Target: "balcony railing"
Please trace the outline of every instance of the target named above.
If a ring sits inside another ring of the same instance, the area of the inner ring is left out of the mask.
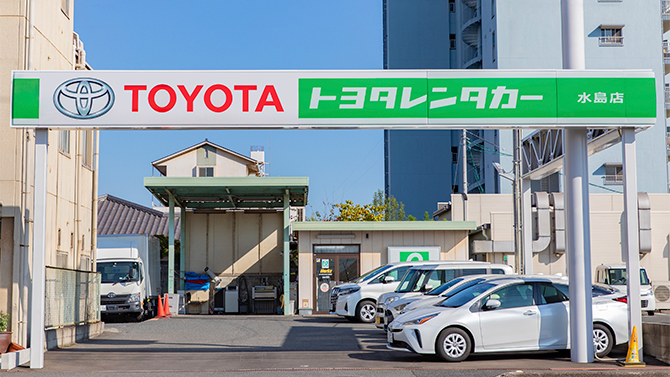
[[[479,9],[477,8],[472,8],[468,6],[464,5],[462,7],[462,25],[465,25],[471,20],[477,19],[479,15]]]
[[[619,174],[615,175],[604,175],[605,185],[618,185],[623,184],[623,175],[617,175]]]
[[[479,57],[479,49],[476,47],[465,44],[464,43],[465,46],[462,51],[462,60],[463,64],[465,64],[474,59],[478,57]]]
[[[623,36],[602,36],[600,37],[599,38],[599,46],[623,46]]]

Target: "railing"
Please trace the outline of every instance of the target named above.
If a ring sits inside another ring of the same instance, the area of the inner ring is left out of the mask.
[[[56,328],[66,326],[96,322],[100,321],[100,273],[94,272],[63,269],[59,268],[46,267],[45,321],[45,328]]]
[[[600,37],[599,38],[599,46],[623,46],[623,36],[602,36]]]
[[[479,9],[477,8],[472,8],[464,4],[462,7],[462,23],[463,25],[467,24],[468,21],[475,19],[479,16]]]
[[[464,43],[464,47],[462,51],[462,61],[464,64],[478,57],[479,55],[479,49],[476,47],[465,44]]]
[[[605,185],[616,185],[623,184],[623,175],[605,175],[604,177],[605,183]]]

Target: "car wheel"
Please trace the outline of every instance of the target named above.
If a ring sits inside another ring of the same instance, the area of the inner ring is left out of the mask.
[[[614,340],[611,331],[605,326],[601,324],[593,324],[593,338],[595,355],[597,358],[601,358],[605,357],[609,354],[613,347]]]
[[[437,338],[436,349],[437,353],[443,360],[451,362],[459,362],[465,360],[469,355],[471,351],[471,341],[469,335],[464,331],[458,328],[447,328],[442,331]]]
[[[376,312],[376,306],[373,302],[368,300],[365,300],[360,302],[357,306],[356,315],[356,319],[360,322],[367,323],[371,323],[375,320]]]

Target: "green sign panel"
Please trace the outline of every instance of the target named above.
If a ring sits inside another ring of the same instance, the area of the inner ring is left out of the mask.
[[[426,118],[437,121],[450,119],[460,123],[469,119],[539,119],[603,118],[613,120],[627,118],[655,118],[656,111],[655,81],[653,77],[526,77],[522,78],[419,78],[351,79],[329,78],[299,79],[299,119],[344,118],[407,118]]]
[[[430,260],[430,252],[428,251],[400,251],[400,260],[401,262],[408,261],[426,261]]]

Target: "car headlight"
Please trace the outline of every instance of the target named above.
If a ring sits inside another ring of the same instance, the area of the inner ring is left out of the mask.
[[[128,301],[132,303],[136,302],[140,302],[140,293],[133,293],[129,296]]]
[[[408,304],[409,306],[409,302],[405,303],[404,303],[394,307],[394,310],[398,312],[399,312],[404,309]]]
[[[395,301],[398,297],[396,296],[392,296],[390,297],[389,297],[384,300],[384,304],[387,305],[388,305]]]
[[[402,324],[403,326],[412,325],[420,325],[436,317],[440,313],[435,313],[433,314],[424,316],[411,321],[405,322]]]
[[[356,292],[360,290],[360,287],[355,287],[353,288],[342,288],[339,293],[339,296],[342,296],[350,294]]]

